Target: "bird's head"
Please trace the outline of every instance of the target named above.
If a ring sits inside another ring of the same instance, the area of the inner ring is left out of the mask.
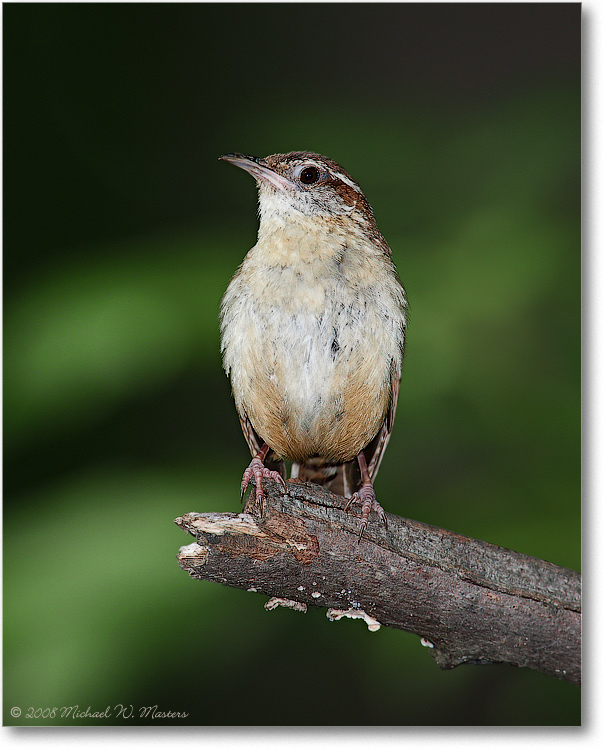
[[[321,155],[310,152],[292,152],[284,154],[275,154],[262,158],[236,153],[225,154],[219,158],[248,171],[256,180],[259,190],[259,204],[261,214],[280,212],[286,214],[294,212],[309,217],[326,219],[350,216],[356,220],[375,224],[372,211],[357,182],[337,163]]]

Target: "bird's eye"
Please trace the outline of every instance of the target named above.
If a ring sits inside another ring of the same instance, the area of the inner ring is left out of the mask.
[[[303,169],[300,173],[299,178],[302,183],[307,185],[312,184],[318,181],[320,173],[317,167],[313,166],[308,166]]]

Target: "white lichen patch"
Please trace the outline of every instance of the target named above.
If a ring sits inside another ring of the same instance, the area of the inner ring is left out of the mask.
[[[298,590],[302,592],[302,590],[303,592],[305,587],[301,585],[301,586],[298,587]]]
[[[177,522],[186,523],[192,534],[194,530],[199,533],[205,533],[217,536],[231,533],[252,535],[253,536],[265,536],[260,530],[253,516],[246,513],[235,514],[217,513],[189,513],[176,520]]]
[[[380,629],[381,625],[378,621],[370,616],[361,609],[340,610],[331,608],[327,611],[326,615],[330,621],[336,621],[344,617],[355,619],[363,619],[366,623],[369,631],[374,632]]]
[[[192,543],[192,544],[180,547],[177,558],[182,561],[186,560],[199,565],[204,564],[209,554],[208,548],[200,545],[197,543]]]
[[[307,610],[307,605],[303,603],[283,598],[273,597],[263,605],[267,611],[275,609],[279,606],[288,608],[305,613]]]
[[[292,547],[299,551],[303,551],[307,550],[308,546],[306,542],[298,542],[294,540],[288,539],[288,544]]]
[[[314,598],[318,598],[321,597],[322,594],[320,592],[316,591],[315,591],[310,595]]]

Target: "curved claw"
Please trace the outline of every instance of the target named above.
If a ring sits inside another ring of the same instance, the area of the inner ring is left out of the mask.
[[[345,506],[345,513],[353,503],[357,503],[361,505],[361,518],[360,529],[358,537],[358,543],[360,542],[364,532],[366,530],[369,520],[370,511],[373,510],[377,513],[379,519],[385,526],[388,530],[388,525],[385,512],[381,505],[377,501],[374,489],[371,483],[363,483],[361,488],[352,495]]]
[[[285,494],[286,492],[287,494],[287,487],[286,483],[284,479],[280,473],[276,471],[272,471],[271,473],[271,477],[280,484]]]
[[[287,492],[287,487],[285,481],[279,472],[268,469],[259,457],[254,457],[242,476],[240,502],[243,502],[243,498],[250,481],[254,476],[256,487],[256,499],[262,516],[265,496],[262,485],[262,479],[267,478],[272,479],[280,484],[284,492]]]

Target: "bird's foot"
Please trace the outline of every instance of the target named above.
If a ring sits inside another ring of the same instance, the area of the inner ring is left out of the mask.
[[[250,464],[243,474],[241,485],[241,501],[242,501],[250,480],[254,477],[256,488],[256,500],[261,517],[263,513],[265,496],[262,485],[263,478],[269,478],[274,480],[280,484],[284,492],[287,492],[286,484],[283,478],[279,472],[271,470],[266,467],[258,456],[253,458]]]
[[[386,529],[388,526],[385,512],[381,505],[377,501],[375,492],[371,482],[364,482],[361,488],[350,497],[345,507],[345,511],[348,511],[349,507],[354,503],[361,505],[361,521],[358,542],[360,541],[369,521],[370,510],[374,510],[377,513],[379,520],[384,523]]]

